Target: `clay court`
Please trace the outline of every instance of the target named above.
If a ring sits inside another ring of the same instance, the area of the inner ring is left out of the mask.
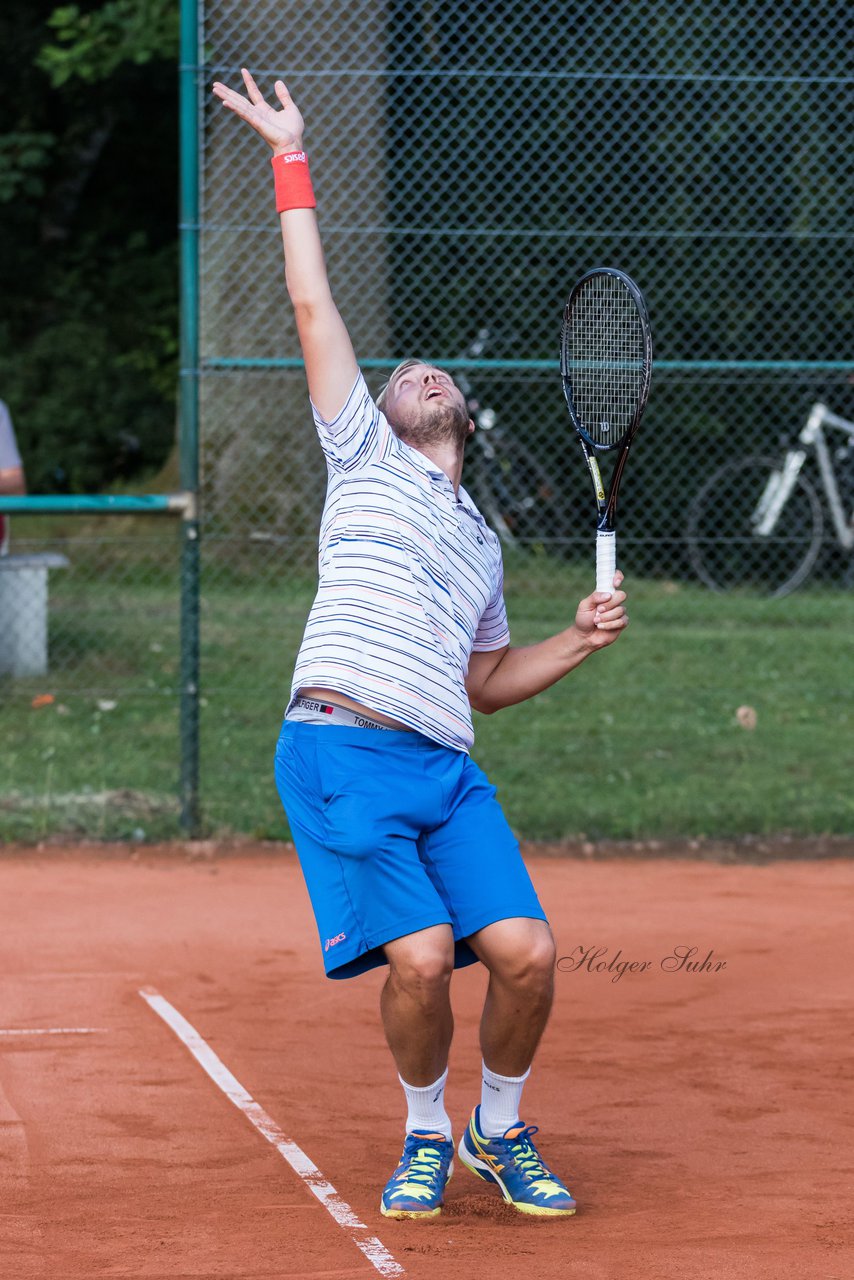
[[[737,864],[649,856],[602,860],[529,856],[529,864],[556,933],[560,957],[555,1013],[525,1095],[525,1120],[540,1125],[542,1154],[566,1177],[581,1206],[575,1218],[553,1222],[523,1219],[457,1164],[442,1217],[431,1225],[386,1221],[378,1211],[379,1190],[399,1158],[403,1103],[378,1020],[379,972],[342,984],[323,979],[312,919],[295,856],[266,847],[229,852],[209,846],[13,851],[0,862],[2,1000],[0,1067],[2,1238],[0,1273],[5,1277],[234,1277],[243,1280],[384,1276],[538,1278],[757,1280],[785,1275],[844,1280],[854,1268],[851,1066],[854,862],[841,858]],[[479,1092],[477,1021],[486,976],[479,965],[455,975],[456,1034],[447,1094],[457,1133]],[[693,972],[679,962],[679,947],[696,947]]]

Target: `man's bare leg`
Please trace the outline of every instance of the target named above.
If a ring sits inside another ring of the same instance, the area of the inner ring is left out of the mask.
[[[520,1120],[521,1093],[553,1003],[555,950],[552,934],[544,921],[517,917],[495,923],[467,939],[491,973],[481,1024],[481,1043],[483,1055],[483,1086],[480,1106],[475,1112],[458,1148],[460,1160],[480,1178],[498,1183],[506,1200],[522,1213],[543,1217],[572,1217],[577,1205],[568,1188],[543,1162],[533,1142],[531,1131]]]
[[[445,1071],[453,1032],[453,1021],[449,990],[454,961],[454,943],[450,925],[437,925],[395,940],[383,947],[389,962],[389,975],[381,995],[381,1014],[386,1037],[401,1077],[413,1086],[424,1087],[434,1082]]]
[[[451,1123],[443,1104],[448,1056],[453,1030],[449,991],[454,959],[454,943],[450,925],[436,925],[384,945],[390,971],[381,996],[381,1011],[386,1037],[397,1065],[408,1108],[403,1156],[381,1195],[381,1213],[394,1218],[431,1219],[441,1212],[446,1182],[451,1173],[454,1150]]]
[[[467,940],[489,971],[490,978],[481,1021],[480,1040],[484,1060],[492,1070],[506,1076],[519,1076],[528,1070],[546,1026],[553,1002],[554,988],[555,944],[548,923],[535,919],[522,918],[503,920],[488,926]]]
[[[486,1135],[499,1135],[512,1126],[518,1118],[524,1084],[548,1019],[553,1002],[555,950],[550,928],[543,920],[516,918],[495,922],[467,940],[491,973],[481,1021],[480,1036],[483,1061],[483,1079],[481,1103],[481,1121]]]

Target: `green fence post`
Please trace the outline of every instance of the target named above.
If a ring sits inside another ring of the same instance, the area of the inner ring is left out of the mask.
[[[180,351],[179,420],[180,471],[182,488],[193,496],[182,519],[181,582],[181,680],[180,703],[181,771],[181,827],[189,836],[198,833],[200,818],[199,793],[199,629],[200,625],[199,592],[200,557],[197,495],[199,474],[198,451],[199,300],[198,296],[199,178],[198,127],[199,0],[181,0],[179,72],[180,148]]]

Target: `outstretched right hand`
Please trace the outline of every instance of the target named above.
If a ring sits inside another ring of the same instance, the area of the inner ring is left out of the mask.
[[[277,110],[266,102],[249,72],[244,67],[241,72],[248,96],[247,98],[219,82],[213,82],[212,91],[229,109],[249,123],[273,149],[274,155],[301,150],[304,122],[284,83],[280,80],[276,81],[274,88],[282,110]]]

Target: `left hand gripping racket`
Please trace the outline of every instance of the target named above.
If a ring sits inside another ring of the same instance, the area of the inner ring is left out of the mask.
[[[646,304],[638,286],[623,272],[610,268],[595,268],[582,276],[571,291],[564,312],[561,333],[561,374],[567,406],[593,480],[598,510],[597,526],[596,591],[612,594],[616,565],[615,517],[619,485],[628,452],[639,425],[648,398],[652,368],[652,337]],[[597,455],[618,450],[606,498]]]

